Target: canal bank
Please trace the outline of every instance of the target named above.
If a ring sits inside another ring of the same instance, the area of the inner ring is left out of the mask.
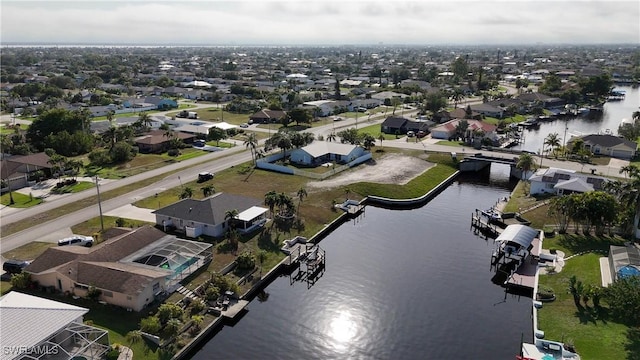
[[[508,196],[514,184],[507,182],[508,174],[499,171],[480,178],[462,174],[424,205],[414,209],[390,210],[369,205],[357,220],[346,222],[322,239],[321,246],[329,254],[323,277],[310,287],[293,279],[294,275],[280,274],[264,290],[266,294],[250,304],[251,308],[234,327],[225,327],[205,343],[194,355],[194,359],[237,358],[294,359],[302,357],[321,358],[462,358],[492,354],[516,355],[521,332],[528,338],[531,331],[531,300],[505,295],[504,290],[492,284],[488,264],[490,245],[469,231],[467,209],[480,207],[501,197]],[[488,328],[499,329],[497,334],[486,332]]]
[[[368,196],[356,204],[364,212],[364,206],[369,205],[389,209],[407,209],[422,206],[439,194],[457,178],[461,172],[457,171],[435,187],[420,197],[411,199],[393,199],[375,196]],[[262,291],[279,276],[285,273],[291,273],[293,267],[301,261],[300,256],[292,260],[291,254],[284,258],[275,266],[253,284],[252,287],[239,297],[245,301],[251,301]],[[205,328],[173,357],[174,360],[187,359],[206,339],[210,339],[212,335],[216,330],[220,330],[226,323],[236,321],[235,315],[241,317],[243,313],[239,312],[232,317],[225,320],[225,316],[220,316]],[[307,243],[317,245],[324,238],[343,224],[359,214],[346,210],[334,220],[326,225],[309,239],[304,239]],[[225,274],[234,269],[234,262],[224,268],[220,273]]]

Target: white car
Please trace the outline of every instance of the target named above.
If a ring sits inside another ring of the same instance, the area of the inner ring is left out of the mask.
[[[93,237],[89,236],[79,235],[73,235],[73,236],[59,240],[58,241],[58,246],[75,245],[81,246],[90,247],[94,244],[94,240]]]
[[[245,123],[243,123],[239,126],[242,128],[248,128],[249,126],[249,124]]]

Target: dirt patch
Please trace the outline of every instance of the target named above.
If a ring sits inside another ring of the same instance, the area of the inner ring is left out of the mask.
[[[364,164],[359,165],[354,169],[345,172],[327,180],[310,182],[306,185],[310,188],[330,188],[337,187],[363,181],[376,183],[405,184],[435,165],[434,164],[418,158],[396,154],[389,154],[375,161],[371,161]]]

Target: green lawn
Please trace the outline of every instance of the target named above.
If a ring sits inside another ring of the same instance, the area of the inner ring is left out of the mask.
[[[11,193],[7,192],[0,196],[0,204],[16,208],[26,208],[37,205],[42,203],[42,199],[41,199],[13,191]],[[15,203],[11,204],[11,199],[12,197]]]
[[[442,140],[435,143],[438,145],[453,146],[458,147],[466,145],[461,141],[452,141]]]
[[[378,139],[381,133],[384,137],[384,140],[394,140],[396,139],[396,136],[392,134],[386,134],[381,132],[381,125],[377,124],[373,124],[375,125],[371,125],[360,128],[358,128],[358,133],[363,134],[368,134],[372,136],[376,139],[376,145],[379,145],[379,141]]]
[[[583,284],[601,286],[599,259],[603,254],[588,253],[568,260],[560,273],[540,276],[540,286],[552,287],[557,298],[554,302],[546,303],[538,312],[538,327],[545,332],[545,338],[561,341],[574,344],[582,359],[637,359],[640,352],[638,340],[632,340],[633,330],[627,326],[616,321],[609,316],[605,305],[600,309],[594,308],[592,303],[580,310],[577,309],[568,290],[568,280],[574,274]]]
[[[506,122],[507,124],[512,123],[517,123],[525,121],[531,115],[523,115],[517,114],[512,117],[506,117],[502,119],[500,119],[493,117],[488,117],[488,116],[484,118],[484,121],[491,124],[496,125],[502,120]]]
[[[100,218],[96,217],[72,226],[71,229],[74,234],[78,234],[90,236],[94,236],[99,243],[101,240],[99,235],[101,230],[101,225]],[[123,219],[124,221],[123,227],[137,228],[146,225],[153,225],[153,223],[132,219]],[[107,230],[117,226],[116,221],[119,218],[111,216],[103,216],[104,229]]]
[[[82,181],[83,182],[78,182],[72,185],[65,186],[58,188],[54,186],[51,190],[52,193],[56,194],[75,193],[83,191],[95,187],[94,183],[90,182]]]
[[[6,124],[8,125],[2,126],[0,128],[0,134],[7,135],[16,133],[15,132],[16,127],[23,131],[25,131],[28,129],[28,125],[24,124],[16,124],[15,127],[12,125]]]
[[[230,124],[239,125],[243,123],[248,123],[250,114],[241,114],[231,113],[226,111],[222,111],[221,108],[213,107],[209,107],[207,108],[202,108],[194,110],[198,116],[198,120],[211,121],[222,121],[226,122]],[[177,112],[173,112],[166,114],[170,117],[175,116],[179,113]]]
[[[48,248],[57,245],[53,243],[45,242],[34,241],[9,251],[2,253],[2,256],[8,259],[33,260],[40,255]]]

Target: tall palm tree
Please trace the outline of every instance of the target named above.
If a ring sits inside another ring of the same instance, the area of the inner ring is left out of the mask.
[[[380,133],[377,139],[379,140],[380,144],[381,148],[382,146],[383,140],[385,140],[385,137],[383,133]]]
[[[142,113],[139,113],[138,119],[137,121],[144,127],[148,129],[151,126],[152,122],[152,121],[148,113],[146,112],[141,112]]]
[[[307,197],[309,195],[304,187],[301,187],[297,192],[297,194],[296,194],[299,200],[298,208],[298,212],[299,214],[300,207],[303,200],[303,198]]]
[[[238,215],[239,214],[237,209],[233,209],[225,211],[225,220],[228,226],[231,227],[232,227],[233,223],[233,221]]]
[[[544,153],[544,146],[546,146],[553,152],[561,145],[560,138],[558,133],[551,133],[547,135],[548,136],[544,139],[543,146],[543,155]]]
[[[106,118],[108,122],[109,122],[111,126],[115,126],[114,121],[113,123],[114,119],[115,112],[112,110],[108,110],[106,114]]]
[[[456,88],[451,94],[449,98],[453,101],[454,101],[454,109],[457,108],[458,103],[465,97],[463,92],[460,88]]]
[[[277,204],[277,200],[278,196],[276,192],[272,190],[265,194],[265,196],[264,201],[266,206],[268,206],[273,218],[274,210]]]
[[[535,161],[531,155],[527,153],[524,153],[520,155],[516,164],[516,168],[522,170],[522,179],[528,184],[529,182],[530,174],[528,174],[535,166]]]
[[[336,140],[337,138],[337,134],[336,136],[335,132],[333,132],[328,135],[327,136],[327,140],[330,142],[332,142]]]
[[[80,160],[71,159],[66,162],[68,169],[69,167],[72,171],[73,169],[74,179],[76,178],[80,170],[84,167],[84,163]]]
[[[256,151],[258,143],[257,137],[255,133],[250,133],[246,135],[245,134],[244,145],[248,148],[249,148],[251,153],[254,164],[255,166],[256,162]]]

